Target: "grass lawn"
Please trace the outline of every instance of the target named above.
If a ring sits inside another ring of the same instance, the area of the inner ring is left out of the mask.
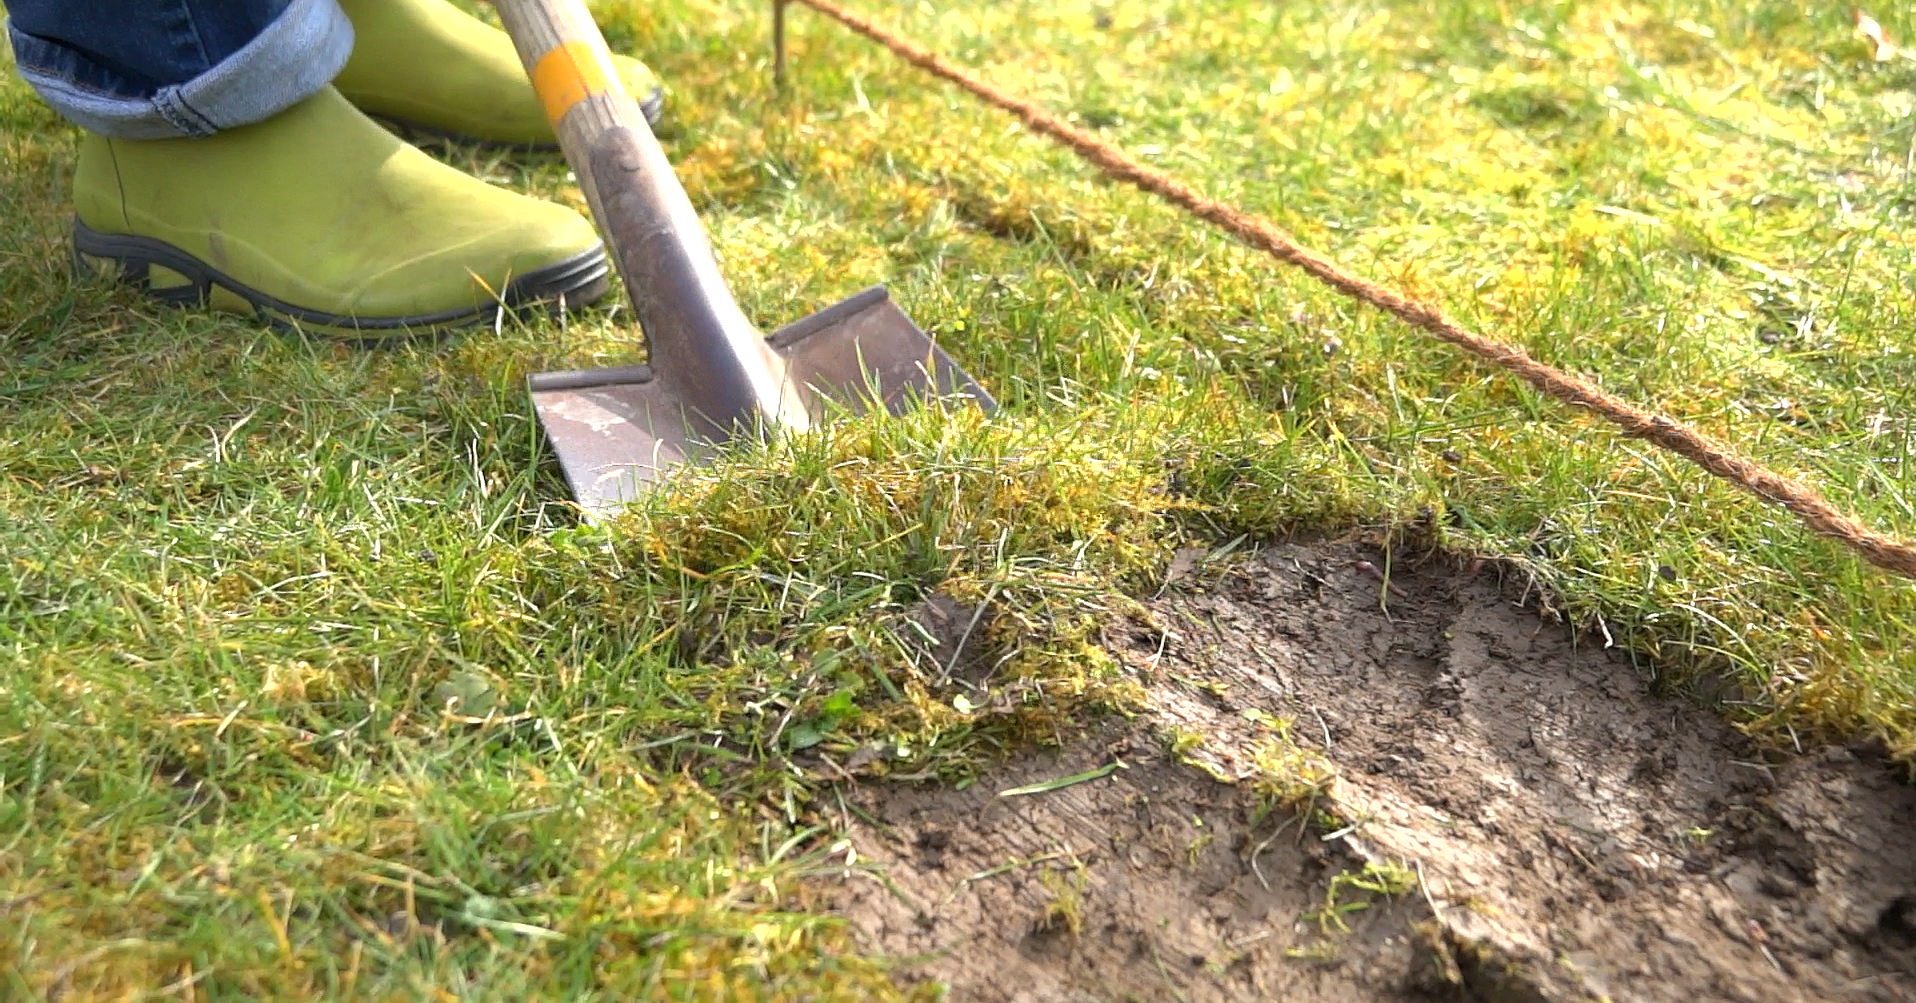
[[[1881,574],[1769,507],[1312,285],[1126,188],[796,7],[789,93],[772,90],[767,5],[736,0],[599,4],[613,45],[647,56],[670,84],[665,143],[705,216],[741,303],[768,329],[879,281],[1005,403],[992,422],[964,413],[851,423],[696,472],[610,530],[579,524],[529,415],[527,372],[632,362],[628,310],[511,324],[441,343],[369,351],[274,333],[233,317],[162,310],[69,271],[66,239],[74,136],[11,74],[0,86],[0,998],[105,998],[187,982],[203,997],[884,997],[895,990],[829,918],[808,911],[802,877],[834,852],[819,777],[790,765],[790,752],[896,746],[882,770],[960,784],[1005,751],[1134,703],[1134,689],[1095,644],[1099,622],[1157,583],[1173,549],[1302,533],[1369,533],[1480,556],[1534,579],[1541,602],[1776,740],[1876,738],[1916,760],[1916,585]],[[1842,7],[1778,2],[1006,2],[858,7],[1218,196],[1269,215],[1313,248],[1805,479],[1876,527],[1916,537],[1915,58],[1875,62]],[[986,605],[1010,659],[990,700],[963,699],[921,654],[906,613],[934,591]],[[559,158],[448,152],[478,175],[584,207]],[[1916,41],[1909,9],[1872,10],[1892,38]]]

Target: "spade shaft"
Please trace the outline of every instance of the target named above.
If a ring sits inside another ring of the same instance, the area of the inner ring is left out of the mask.
[[[603,37],[581,0],[497,0],[496,6],[609,245],[646,339],[653,378],[690,408],[685,421],[716,442],[770,424],[802,429],[810,423],[778,356],[740,310],[722,276],[702,224],[635,101],[624,91]]]

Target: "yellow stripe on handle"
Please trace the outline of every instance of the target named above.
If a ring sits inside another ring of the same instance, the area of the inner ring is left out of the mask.
[[[530,75],[533,86],[543,105],[547,118],[555,128],[575,105],[589,98],[623,89],[615,70],[603,49],[588,42],[575,41],[559,45],[540,57]]]

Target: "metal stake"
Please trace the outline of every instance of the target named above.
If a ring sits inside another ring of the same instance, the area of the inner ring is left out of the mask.
[[[775,87],[781,92],[784,88],[786,59],[785,54],[785,16],[788,0],[773,0],[773,34]]]

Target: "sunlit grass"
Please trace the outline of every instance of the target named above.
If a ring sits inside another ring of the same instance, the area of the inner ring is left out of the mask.
[[[1176,545],[1303,532],[1392,534],[1505,561],[1579,629],[1626,647],[1671,684],[1703,681],[1728,713],[1779,735],[1882,738],[1906,758],[1916,746],[1916,589],[1807,534],[1793,519],[1290,275],[794,8],[789,91],[772,89],[767,12],[759,4],[679,0],[600,7],[614,44],[646,54],[670,84],[668,143],[746,309],[768,329],[879,281],[1005,403],[991,422],[965,412],[852,423],[699,470],[614,527],[580,527],[530,422],[525,373],[630,360],[626,310],[508,326],[445,343],[372,352],[278,335],[229,318],[158,310],[68,274],[64,238],[74,136],[13,80],[0,97],[0,994],[102,996],[185,981],[212,996],[800,996],[883,996],[889,985],[804,898],[799,878],[832,851],[815,793],[854,754],[868,771],[961,783],[1003,750],[1133,706],[1134,691],[1097,648],[1099,625],[1145,590]],[[1258,5],[1179,2],[863,8],[1207,190],[1264,213],[1355,270],[1433,299],[1474,325],[1805,478],[1878,527],[1916,536],[1910,242],[1916,61],[1873,62],[1842,11],[1779,3]],[[926,655],[914,611],[935,594],[984,610],[977,639],[997,667],[988,684]],[[579,205],[561,161],[457,149],[445,156],[477,174]],[[1905,11],[1872,11],[1896,39],[1916,32]]]

